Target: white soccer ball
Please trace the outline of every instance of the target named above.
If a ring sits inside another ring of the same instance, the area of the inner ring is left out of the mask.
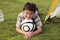
[[[0,21],[4,21],[3,13],[1,9],[0,12]]]
[[[55,10],[56,14],[56,17],[59,18],[60,18],[60,7],[56,8],[56,12]]]
[[[56,16],[56,18],[60,18],[60,7],[58,7],[55,9],[56,10],[52,12],[50,16],[50,18],[52,18]]]
[[[28,20],[26,19],[22,21],[21,25],[21,29],[26,32],[30,32],[34,30],[35,29],[35,25],[33,21],[34,20]]]
[[[60,18],[60,12],[57,12],[56,14],[56,18]]]

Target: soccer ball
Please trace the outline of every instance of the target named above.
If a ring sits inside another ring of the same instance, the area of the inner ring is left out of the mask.
[[[60,18],[60,7],[57,7],[55,11],[51,13],[50,19],[51,18],[52,18],[56,16],[56,18]]]
[[[21,25],[21,29],[26,32],[30,32],[34,30],[35,29],[35,25],[33,21],[34,20],[28,20],[26,19],[22,21]]]
[[[56,8],[56,17],[59,18],[60,18],[60,7]]]
[[[60,13],[57,13],[56,16],[56,18],[60,18]]]
[[[1,9],[0,12],[0,21],[4,21],[3,13]]]

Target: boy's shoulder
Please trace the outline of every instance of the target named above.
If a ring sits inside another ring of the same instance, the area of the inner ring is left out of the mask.
[[[23,12],[21,12],[17,15],[20,17],[23,17]]]

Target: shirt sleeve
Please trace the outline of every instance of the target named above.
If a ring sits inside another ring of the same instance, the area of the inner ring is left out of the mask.
[[[21,24],[22,20],[20,16],[21,15],[18,15],[17,20],[16,27],[18,27],[19,28]]]
[[[37,12],[34,17],[35,23],[37,27],[42,27],[42,23],[38,14]]]

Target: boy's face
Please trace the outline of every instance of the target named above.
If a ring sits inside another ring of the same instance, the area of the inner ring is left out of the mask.
[[[25,10],[23,11],[24,13],[24,17],[28,19],[32,19],[34,15],[34,11]]]

